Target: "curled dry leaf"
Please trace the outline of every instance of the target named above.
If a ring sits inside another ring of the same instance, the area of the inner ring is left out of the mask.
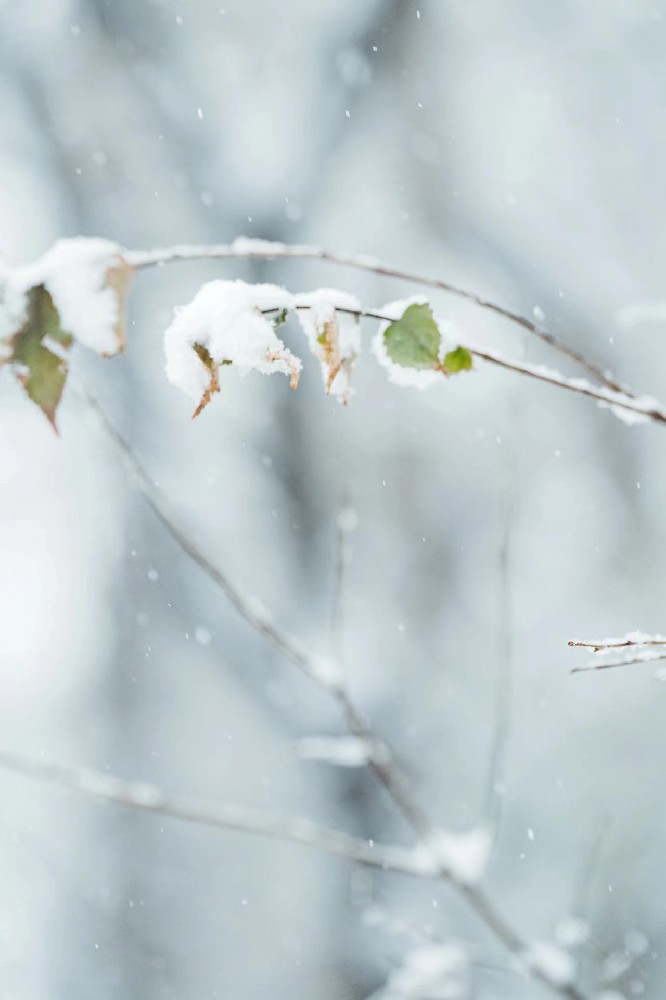
[[[126,311],[126,301],[128,289],[135,270],[122,256],[118,255],[115,263],[107,270],[104,281],[104,287],[108,288],[115,296],[117,312],[117,318],[113,327],[117,344],[117,350],[111,353],[116,353],[124,351],[126,343],[126,327],[125,323]],[[105,357],[111,356],[103,351]]]
[[[314,292],[302,294],[295,297],[300,324],[307,337],[313,354],[319,359],[326,393],[337,397],[344,405],[348,404],[353,391],[351,383],[353,366],[361,346],[359,324],[360,304],[354,297],[342,291],[331,289],[321,289]]]

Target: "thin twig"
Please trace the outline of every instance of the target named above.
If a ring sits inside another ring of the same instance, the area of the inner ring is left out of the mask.
[[[466,897],[472,908],[483,921],[512,952],[518,955],[526,953],[526,945],[508,926],[495,908],[480,890],[459,885],[447,871],[428,865],[420,854],[400,847],[367,842],[301,818],[285,818],[235,805],[210,807],[169,797],[159,788],[151,784],[124,781],[98,770],[60,766],[6,751],[0,751],[0,769],[32,778],[133,809],[199,825],[253,834],[284,842],[296,843],[367,866],[417,877],[442,878],[452,882]],[[585,1000],[573,987],[561,987],[552,982],[538,969],[532,969],[534,976],[556,992],[572,1000]]]
[[[363,717],[343,683],[339,670],[319,658],[279,626],[263,611],[259,612],[251,601],[240,593],[225,574],[173,519],[159,491],[151,481],[128,444],[110,422],[93,397],[84,390],[83,395],[122,458],[152,511],[183,550],[221,590],[243,618],[307,676],[331,695],[337,702],[353,735],[365,741],[370,748],[369,765],[377,778],[388,792],[399,810],[422,842],[427,842],[433,831],[432,825],[414,797],[410,786],[385,743],[376,736]],[[433,876],[445,879],[458,891],[488,930],[518,958],[529,953],[529,945],[515,930],[481,888],[462,881],[453,871],[436,864],[431,867],[426,863],[425,870]],[[567,986],[549,977],[545,971],[537,967],[530,967],[530,973],[554,992],[571,1000],[586,1000],[575,986]]]
[[[601,659],[579,667],[572,668],[571,673],[577,673],[604,670],[641,664],[660,661],[666,659],[666,650],[656,653],[646,653],[645,655],[616,660],[609,660]]]
[[[392,796],[406,820],[424,838],[430,833],[430,826],[412,794],[408,783],[396,765],[387,747],[372,731],[355,705],[344,684],[338,664],[312,651],[273,620],[257,601],[244,595],[221,568],[213,562],[205,551],[177,522],[170,512],[160,492],[143,468],[129,445],[108,419],[95,399],[79,386],[78,390],[96,416],[100,424],[120,455],[133,480],[156,517],[179,546],[222,592],[242,618],[255,630],[261,634],[282,654],[313,682],[328,692],[337,702],[351,732],[369,746],[369,765]]]
[[[151,784],[124,781],[101,771],[56,765],[5,751],[0,751],[0,768],[134,809],[199,825],[254,834],[277,840],[300,844],[368,866],[420,877],[431,877],[432,873],[407,849],[361,840],[302,818],[284,818],[261,811],[228,804],[213,807],[167,796],[161,789]]]
[[[628,636],[616,639],[594,641],[572,640],[568,640],[568,647],[589,648],[593,649],[595,653],[612,649],[630,647],[639,647],[655,645],[658,646],[666,645],[666,636],[661,636],[655,635],[642,638]]]
[[[492,312],[516,324],[580,366],[591,376],[611,390],[631,395],[625,387],[580,353],[531,320],[478,294],[454,285],[444,280],[419,274],[395,267],[369,256],[340,254],[309,245],[293,245],[239,237],[234,243],[206,246],[180,245],[148,251],[124,251],[124,257],[134,267],[142,269],[181,260],[260,258],[258,259],[313,259],[336,264],[440,290],[471,302],[479,307]]]

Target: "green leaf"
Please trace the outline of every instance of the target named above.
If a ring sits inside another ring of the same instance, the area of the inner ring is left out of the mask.
[[[287,320],[289,312],[287,308],[283,308],[273,319],[274,328],[277,328],[285,323]]]
[[[18,377],[30,398],[39,406],[55,428],[55,417],[67,377],[66,363],[60,355],[49,349],[50,345],[65,351],[71,346],[73,337],[61,329],[59,316],[49,293],[43,285],[37,285],[28,292],[27,320],[13,339],[12,363],[20,367]]]
[[[439,329],[434,319],[431,308],[428,304],[411,304],[405,311],[400,319],[390,324],[384,332],[384,341],[388,356],[395,363],[406,367],[423,369],[436,368],[439,364],[439,353],[441,338]]]
[[[447,375],[456,373],[465,370],[471,370],[473,366],[472,357],[469,351],[464,346],[458,346],[453,350],[448,352],[444,358],[444,370]]]

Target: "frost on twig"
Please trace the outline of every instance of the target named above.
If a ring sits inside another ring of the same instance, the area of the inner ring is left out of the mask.
[[[198,402],[193,416],[198,415],[219,388],[219,368],[230,364],[243,376],[253,369],[264,374],[282,373],[289,376],[291,388],[297,387],[302,362],[289,351],[275,333],[275,322],[263,314],[261,310],[290,310],[294,304],[293,296],[278,286],[266,284],[251,285],[245,282],[216,280],[203,285],[193,300],[186,306],[177,310],[173,321],[165,334],[166,373],[169,380]]]
[[[307,337],[313,354],[319,359],[326,393],[336,397],[343,405],[348,403],[353,392],[351,382],[353,365],[361,349],[361,340],[359,320],[361,308],[357,299],[347,293],[331,289],[320,289],[313,292],[299,294],[295,298],[300,324]]]
[[[124,305],[126,290],[134,270],[123,257],[117,244],[106,240],[81,238],[57,241],[45,255],[30,265],[3,269],[0,273],[0,364],[9,363],[31,399],[39,406],[54,426],[56,413],[67,378],[66,356],[73,342],[77,341],[105,357],[119,353],[124,347]]]

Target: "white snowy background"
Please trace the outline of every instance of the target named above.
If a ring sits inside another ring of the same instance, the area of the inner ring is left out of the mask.
[[[358,517],[343,597],[343,651],[351,688],[379,731],[391,740],[435,821],[454,832],[471,828],[485,817],[498,706],[510,694],[501,833],[488,872],[488,888],[526,938],[554,943],[564,917],[584,917],[593,930],[580,952],[583,983],[629,996],[662,997],[666,958],[663,947],[665,690],[651,667],[570,676],[583,657],[565,646],[569,637],[666,630],[664,549],[665,431],[658,425],[627,426],[588,400],[487,367],[423,393],[390,385],[367,349],[356,376],[357,394],[347,410],[323,395],[319,370],[295,324],[284,335],[307,363],[296,394],[282,377],[225,378],[222,392],[196,422],[190,402],[164,378],[163,331],[205,280],[233,277],[283,283],[295,292],[337,286],[376,306],[419,289],[319,263],[181,263],[139,276],[131,290],[128,354],[106,362],[78,349],[72,361],[186,523],[232,577],[294,631],[325,649],[329,639],[338,512],[348,502]],[[459,283],[528,314],[543,309],[546,326],[639,390],[665,399],[666,8],[654,0],[579,0],[552,4],[513,0],[283,0],[4,0],[0,4],[0,255],[12,263],[29,262],[62,236],[102,236],[132,248],[257,236],[373,255]],[[81,401],[66,397],[58,437],[5,372],[0,381],[0,748],[156,783],[172,792],[312,817],[360,836],[410,844],[410,834],[366,771],[298,759],[297,740],[345,733],[335,708],[243,623],[156,523]],[[472,915],[441,885],[368,872],[304,849],[137,814],[0,772],[0,995],[11,1000],[251,1000],[359,1000],[380,989],[416,944],[437,940],[471,955],[469,995],[486,999],[541,996],[542,987],[517,975]],[[517,358],[553,363],[552,353],[502,320],[440,293],[432,304],[464,334]]]

